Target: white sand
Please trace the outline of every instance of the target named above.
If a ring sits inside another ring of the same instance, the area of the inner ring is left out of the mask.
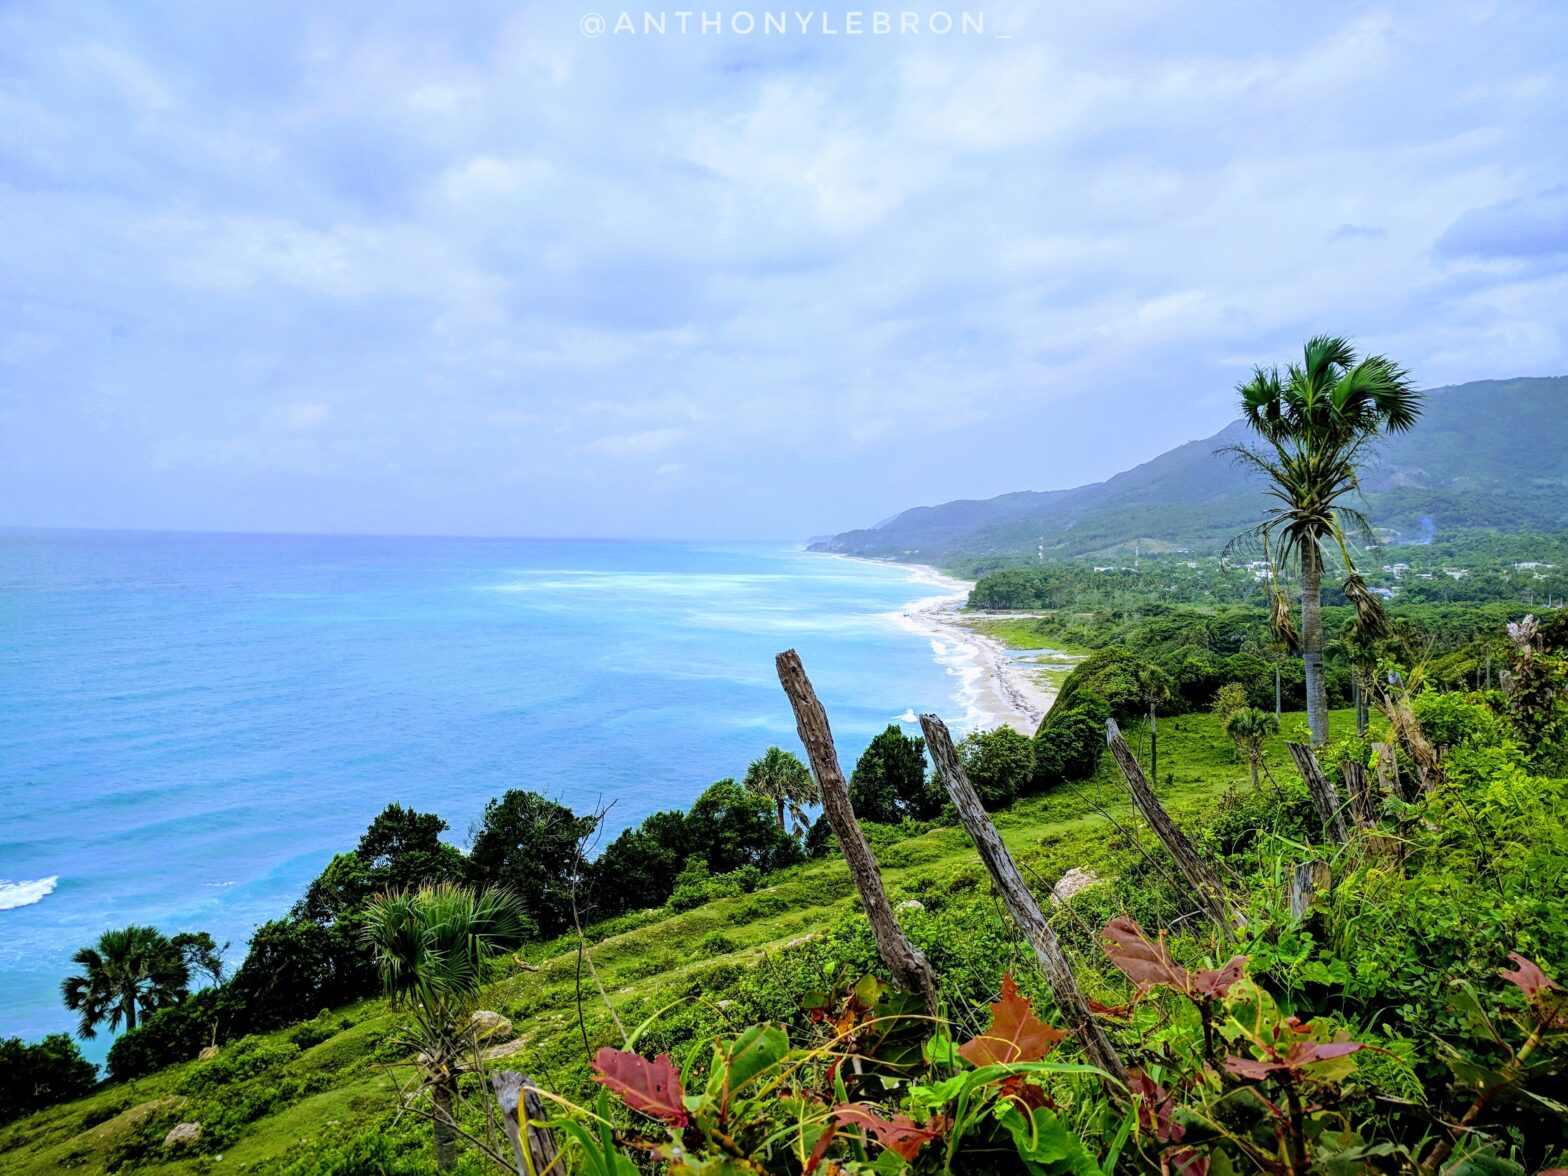
[[[935,657],[959,682],[957,694],[965,713],[941,716],[958,733],[1007,726],[1032,737],[1054,697],[1054,692],[1036,677],[1036,670],[1014,659],[1006,645],[967,626],[961,611],[974,584],[944,575],[929,566],[865,560],[908,570],[912,583],[931,586],[940,593],[913,602],[896,616],[905,627],[928,638]]]

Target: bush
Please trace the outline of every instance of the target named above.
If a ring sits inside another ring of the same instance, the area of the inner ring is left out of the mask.
[[[1077,697],[1076,704],[1060,712],[1054,707],[1034,740],[1032,790],[1037,790],[1066,781],[1086,779],[1096,771],[1105,748],[1105,724],[1109,716],[1109,708],[1104,700],[1090,692],[1082,692]]]
[[[238,1002],[225,986],[199,992],[176,1005],[159,1010],[141,1024],[118,1037],[110,1047],[106,1060],[108,1075],[117,1082],[146,1075],[173,1064],[193,1060],[201,1050],[214,1041],[214,1027],[227,1028],[238,1014]]]
[[[83,1058],[74,1042],[66,1034],[52,1034],[33,1044],[27,1044],[17,1037],[0,1039],[0,1123],[24,1116],[56,1103],[77,1098],[91,1090],[97,1079],[97,1068]]]
[[[1006,726],[989,731],[969,733],[956,748],[964,771],[981,802],[989,809],[1001,808],[1025,791],[1034,769],[1033,747],[1028,737]]]

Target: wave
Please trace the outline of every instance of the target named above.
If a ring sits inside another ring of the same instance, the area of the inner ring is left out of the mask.
[[[38,903],[41,899],[55,890],[59,880],[59,876],[51,876],[46,878],[15,883],[0,879],[0,910],[7,910]]]

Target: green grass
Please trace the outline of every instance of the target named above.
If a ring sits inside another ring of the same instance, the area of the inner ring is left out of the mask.
[[[221,1158],[168,1156],[156,1142],[186,1107],[182,1085],[201,1062],[188,1062],[133,1082],[102,1087],[90,1096],[0,1128],[0,1171],[21,1174],[111,1171],[119,1158],[139,1148],[142,1154],[122,1170],[158,1173],[263,1171],[280,1166],[286,1158],[318,1149],[346,1126],[392,1117],[397,1074],[384,1065],[401,1059],[394,1043],[399,1020],[383,1001],[371,1000],[328,1014],[328,1024],[348,1026],[288,1062],[281,1073],[304,1079],[309,1092],[245,1124]],[[724,999],[726,980],[802,948],[794,941],[826,932],[856,905],[844,863],[836,858],[808,863],[774,875],[756,893],[723,899],[684,913],[650,912],[626,917],[590,935],[592,958],[609,997],[629,1029],[671,1005]],[[488,989],[485,1005],[510,1017],[523,1047],[510,1064],[554,1087],[579,1094],[586,1066],[578,1013],[579,974],[574,943],[558,940],[520,953],[536,971],[517,970]],[[1018,802],[995,818],[998,829],[1028,875],[1049,883],[1071,867],[1114,862],[1105,810],[1126,826],[1137,825],[1108,755],[1096,776],[1075,790],[1063,788]],[[1196,713],[1160,721],[1160,771],[1172,777],[1159,791],[1178,820],[1208,816],[1226,790],[1251,785],[1213,717]],[[872,838],[893,901],[935,889],[983,888],[983,867],[961,828],[939,827],[910,836],[874,828]],[[586,972],[581,979],[589,1039],[594,1047],[617,1040]],[[1276,776],[1288,769],[1283,738],[1275,738],[1265,751]],[[1134,723],[1125,732],[1136,752],[1147,740]],[[1344,732],[1353,720],[1349,712],[1334,713],[1335,731]],[[1305,724],[1303,715],[1285,716],[1287,734]],[[292,1029],[268,1037],[285,1042]]]

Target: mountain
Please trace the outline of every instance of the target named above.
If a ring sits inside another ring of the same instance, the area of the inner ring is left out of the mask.
[[[1240,420],[1211,437],[1187,443],[1105,481],[1065,490],[1015,492],[984,500],[961,500],[907,510],[872,528],[845,532],[811,546],[814,550],[945,565],[1004,562],[1036,556],[1105,556],[1136,545],[1145,553],[1181,549],[1210,553],[1261,517],[1265,505],[1259,481],[1216,450],[1252,436]],[[1470,528],[1495,527],[1518,531],[1568,530],[1568,376],[1475,382],[1429,390],[1423,419],[1412,432],[1384,440],[1363,469],[1364,508],[1375,525],[1397,541],[1420,542]]]

